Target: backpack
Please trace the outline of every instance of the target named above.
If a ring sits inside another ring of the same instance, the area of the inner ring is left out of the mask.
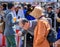
[[[47,39],[50,43],[54,43],[57,39],[57,33],[56,32],[53,28],[49,30],[49,35],[48,33]]]
[[[50,43],[54,43],[57,39],[57,33],[54,29],[53,27],[52,29],[52,22],[51,18],[47,18],[48,21],[51,27],[50,31],[49,29],[49,35],[48,33],[47,39]]]

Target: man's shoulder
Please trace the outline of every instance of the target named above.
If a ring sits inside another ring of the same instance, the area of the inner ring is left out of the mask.
[[[8,19],[12,17],[12,15],[10,11],[7,15],[5,15],[7,19],[8,17]]]
[[[5,10],[5,14],[7,14],[11,12],[11,10]]]

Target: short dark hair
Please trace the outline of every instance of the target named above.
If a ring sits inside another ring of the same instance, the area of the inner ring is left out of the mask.
[[[21,21],[24,26],[26,22],[27,24],[28,22],[28,20],[26,19],[24,19]]]
[[[48,8],[52,9],[54,8],[50,7]]]
[[[8,9],[12,9],[10,8],[14,7],[14,4],[12,3],[8,3],[8,7],[7,5]]]

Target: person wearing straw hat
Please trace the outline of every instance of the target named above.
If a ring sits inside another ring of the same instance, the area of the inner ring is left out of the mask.
[[[35,8],[30,14],[31,15],[37,19],[37,24],[34,31],[34,40],[33,47],[50,47],[48,42],[47,38],[50,28],[50,26],[48,22],[44,16],[42,15],[44,15],[43,11],[45,10],[39,6],[38,6],[36,7]]]
[[[33,47],[50,47],[49,43],[47,39],[48,34],[50,29],[50,26],[47,20],[44,16],[44,12],[43,14],[44,9],[39,6],[36,6],[32,12],[29,14],[38,20],[36,20],[37,23],[34,30],[34,41],[33,39],[34,43],[33,41]],[[29,23],[25,23],[25,25],[21,24],[21,26],[24,30],[28,30],[29,29],[29,25],[30,26],[34,25],[35,23],[33,25],[33,23],[32,21],[32,25],[31,24],[31,22],[27,22]]]

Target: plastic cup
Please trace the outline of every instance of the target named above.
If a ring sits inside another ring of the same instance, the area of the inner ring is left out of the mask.
[[[15,23],[17,19],[16,18],[15,16],[13,19]]]

